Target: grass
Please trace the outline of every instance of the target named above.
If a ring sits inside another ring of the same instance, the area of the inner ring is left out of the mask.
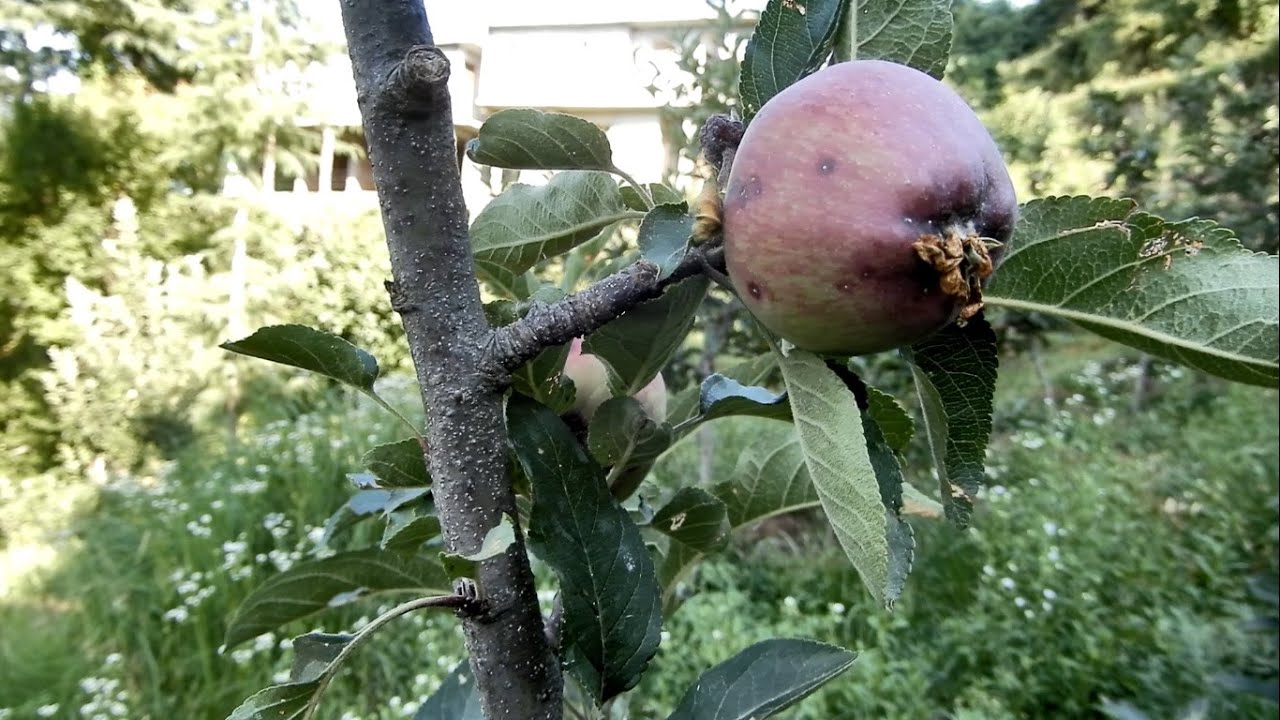
[[[1045,354],[1043,376],[1051,379],[1058,400],[1051,408],[1042,402],[1044,379],[1025,359],[1004,361],[990,464],[996,488],[967,535],[931,522],[917,522],[918,566],[895,613],[870,608],[859,580],[825,534],[804,519],[773,523],[773,531],[704,566],[695,583],[700,591],[669,622],[655,668],[628,700],[633,718],[664,717],[697,673],[758,638],[799,634],[860,649],[855,668],[786,717],[796,719],[872,717],[1096,717],[1103,696],[1166,715],[1202,694],[1212,699],[1215,717],[1265,717],[1265,708],[1213,686],[1212,673],[1256,663],[1266,652],[1238,628],[1251,611],[1244,577],[1274,568],[1278,419],[1275,393],[1207,381],[1181,369],[1156,366],[1158,381],[1148,408],[1130,408],[1133,361],[1110,344],[1072,336]],[[13,585],[0,601],[0,718],[223,718],[243,698],[288,672],[292,634],[354,629],[392,600],[374,598],[220,653],[228,615],[270,573],[319,551],[323,522],[351,493],[344,474],[358,470],[364,450],[404,435],[395,421],[365,400],[333,395],[301,415],[264,418],[247,426],[234,453],[212,441],[153,473],[117,478],[101,488],[78,484],[19,494],[5,517],[36,517],[11,538],[56,549],[52,562]],[[409,617],[362,649],[331,691],[321,717],[368,720],[408,717],[464,652],[452,618],[423,614]],[[782,423],[729,420],[714,423],[713,479],[730,479],[740,450],[787,430]],[[654,487],[669,489],[697,482],[697,444],[685,441],[655,467]],[[413,389],[401,386],[386,393],[413,405]]]

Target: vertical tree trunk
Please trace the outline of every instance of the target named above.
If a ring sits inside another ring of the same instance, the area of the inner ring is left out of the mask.
[[[507,443],[501,395],[492,379],[479,371],[492,334],[483,314],[468,238],[468,215],[462,195],[447,85],[449,62],[433,42],[422,0],[343,0],[342,13],[394,277],[389,286],[394,307],[401,315],[425,405],[435,501],[448,550],[467,553],[477,551],[487,531],[497,525],[505,513],[516,521],[515,497],[506,470]],[[484,713],[489,720],[559,720],[562,712],[562,680],[557,659],[546,639],[528,558],[518,532],[516,543],[501,555],[481,563],[477,579],[487,607],[482,616],[462,618],[470,661]]]

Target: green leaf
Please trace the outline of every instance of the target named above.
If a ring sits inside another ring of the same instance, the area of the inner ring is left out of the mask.
[[[941,518],[945,513],[943,505],[927,495],[909,483],[903,483],[903,502],[902,515],[930,518]]]
[[[658,647],[662,617],[654,566],[639,532],[626,511],[615,502],[603,480],[602,470],[588,455],[559,416],[529,400],[515,395],[508,404],[508,422],[513,449],[533,487],[534,503],[528,534],[530,546],[559,576],[564,609],[563,656],[585,690],[600,704],[636,685]]]
[[[656,206],[667,204],[675,204],[686,203],[685,199],[680,193],[661,183],[650,183],[645,186],[652,197]],[[625,204],[629,209],[644,212],[648,210],[646,203],[634,187],[628,185],[624,185],[619,187]]]
[[[790,399],[794,422],[810,475],[826,515],[846,553],[872,595],[883,604],[889,568],[884,513],[877,482],[861,428],[861,421],[855,398],[843,381],[816,356],[806,351],[795,350],[779,361]]]
[[[992,409],[998,362],[996,338],[989,324],[980,314],[962,327],[952,325],[901,352],[911,362],[913,376],[922,407],[926,434],[939,479],[947,517],[960,527],[967,527],[974,500],[985,481],[985,452],[992,428]]]
[[[355,637],[349,634],[336,634],[312,632],[293,639],[292,647],[294,658],[290,673],[290,683],[310,682],[321,677],[338,658],[342,651]]]
[[[403,440],[377,446],[366,452],[362,459],[362,463],[377,479],[377,486],[381,488],[417,488],[430,486],[431,480],[427,470],[424,447],[416,437]]]
[[[1277,257],[1247,252],[1229,231],[1203,219],[1169,222],[1135,211],[1133,201],[1080,197],[1035,200],[1023,206],[1010,249],[985,294],[986,304],[1066,318],[1099,335],[1165,359],[1233,381],[1274,388],[1280,383],[1280,362],[1277,308],[1280,304],[1280,262]]]
[[[498,525],[487,531],[479,549],[474,553],[466,554],[442,552],[440,556],[446,572],[450,577],[476,577],[476,566],[482,561],[504,553],[516,540],[514,527],[509,517],[504,515]]]
[[[764,519],[785,513],[820,506],[819,496],[812,483],[800,441],[794,430],[784,434],[782,443],[771,444],[762,443],[749,446],[741,456],[734,472],[735,481],[718,484],[712,492],[726,504],[729,520],[734,530],[752,525]]]
[[[721,547],[730,530],[727,507],[724,502],[701,488],[686,487],[679,490],[666,505],[657,511],[650,523],[651,527],[696,551],[705,552]]]
[[[229,623],[224,642],[228,648],[293,621],[305,618],[364,594],[397,591],[442,594],[449,594],[449,580],[438,561],[422,557],[378,550],[360,550],[300,563],[269,579],[246,598]]]
[[[778,369],[772,353],[765,353],[741,362],[719,373],[722,377],[736,381],[745,386],[758,386],[768,381]],[[701,396],[701,386],[694,386],[681,391],[672,397],[668,406],[668,421],[675,425],[685,422],[700,412]]]
[[[739,93],[744,119],[748,121],[773,97],[790,85],[820,68],[830,54],[840,19],[850,0],[770,0],[762,14],[747,46],[741,67]]]
[[[848,669],[856,659],[856,654],[838,647],[812,641],[795,639],[769,639],[751,646],[726,661],[703,673],[689,690],[668,720],[762,720],[802,700],[826,682]]]
[[[900,518],[903,502],[904,480],[899,456],[884,435],[871,410],[872,398],[895,423],[904,420],[910,425],[910,420],[890,396],[866,385],[860,377],[848,366],[829,361],[827,365],[852,393],[858,406],[868,455],[876,478],[885,512],[885,535],[888,548],[888,569],[884,597],[886,606],[891,608],[903,591],[913,563],[915,542],[913,529]]]
[[[467,659],[455,666],[434,694],[428,698],[413,716],[413,720],[485,720],[475,688],[475,683]]]
[[[312,713],[325,684],[322,677],[333,672],[343,650],[351,643],[355,636],[346,634],[308,633],[293,639],[294,660],[288,683],[269,687],[251,696],[233,711],[227,720],[298,720],[306,718]]]
[[[718,483],[711,493],[725,504],[731,533],[750,527],[764,519],[789,512],[819,507],[820,501],[809,476],[803,452],[793,426],[779,423],[761,424],[757,441],[742,451],[733,475],[734,480]],[[679,583],[695,566],[704,554],[678,543],[671,543],[660,570],[661,583],[664,589],[664,606],[669,614],[679,604],[675,592]]]
[[[868,453],[880,490],[885,519],[885,533],[888,549],[888,567],[884,595],[886,605],[891,607],[901,594],[913,564],[915,541],[912,527],[901,520],[900,513],[903,503],[903,493],[904,481],[898,456],[890,445],[869,411],[863,411],[862,416],[862,425]]]
[[[556,174],[545,186],[514,185],[487,204],[471,225],[472,244],[478,276],[502,288],[512,287],[518,276],[533,268],[540,261],[556,256],[592,239],[614,222],[642,216],[625,208],[616,184],[607,173],[592,171],[572,171]]]
[[[484,122],[476,138],[467,143],[466,153],[470,159],[480,164],[513,169],[564,170],[592,170],[611,171],[613,167],[610,144],[604,131],[589,121],[571,115],[528,109],[511,109],[498,112]]]
[[[791,410],[785,393],[774,393],[766,388],[755,386],[745,386],[733,379],[719,374],[713,374],[704,380],[700,388],[700,422],[733,415],[758,417],[789,421],[791,417]]]
[[[680,345],[693,323],[697,309],[707,291],[709,281],[704,276],[698,275],[682,281],[667,289],[661,297],[642,303],[599,329],[584,340],[583,351],[598,356],[610,370],[612,394],[616,396],[631,396],[648,384],[661,370]]]
[[[659,269],[658,277],[663,278],[671,274],[683,259],[692,231],[693,219],[688,213],[687,203],[681,202],[677,204],[660,204],[647,213],[640,225],[637,239],[641,257],[654,263]]]
[[[940,79],[946,69],[952,41],[953,22],[950,0],[856,0],[856,7],[848,8],[834,47],[835,62],[857,59],[875,59],[889,61],[913,67]]]
[[[429,491],[428,488],[371,489],[360,491],[351,497],[347,504],[352,513],[358,516],[388,515],[405,505],[426,495]]]
[[[330,378],[370,393],[379,374],[378,362],[371,354],[335,335],[300,325],[281,325],[261,328],[248,337],[240,340],[223,343],[220,347],[229,351],[307,370]]]
[[[400,552],[415,551],[424,543],[440,535],[441,531],[440,523],[437,517],[428,515],[417,515],[409,514],[404,518],[398,518],[399,513],[393,513],[381,540],[381,547],[385,550]]]
[[[656,424],[647,414],[639,402],[630,397],[617,397],[608,399],[599,407],[591,421],[588,432],[588,448],[595,459],[603,466],[620,465],[624,467],[638,465],[655,459],[671,445],[671,434],[668,426]]]
[[[309,682],[293,683],[268,687],[248,698],[229,715],[227,720],[300,720],[304,718],[311,700],[320,688],[321,683],[318,679]]]
[[[866,412],[870,414],[889,447],[898,454],[904,453],[914,434],[914,424],[910,416],[893,396],[870,386],[866,386],[868,407]]]
[[[571,345],[566,343],[562,345],[545,348],[532,360],[526,363],[512,374],[513,388],[518,392],[530,397],[547,406],[558,413],[566,412],[573,404],[575,391],[571,380],[567,379],[562,373]]]

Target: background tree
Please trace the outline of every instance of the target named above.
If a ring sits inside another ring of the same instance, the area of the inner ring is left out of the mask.
[[[69,304],[63,283],[71,276],[93,292],[110,291],[106,269],[113,260],[100,244],[110,232],[114,203],[126,196],[138,211],[138,250],[163,261],[201,252],[208,271],[225,269],[232,253],[230,237],[217,231],[230,226],[239,202],[219,196],[229,169],[251,174],[262,168],[266,143],[283,172],[301,173],[316,139],[295,125],[298,102],[289,70],[332,51],[313,42],[295,4],[276,0],[96,3],[4,1],[0,59],[13,82],[0,99],[5,119],[0,145],[0,284],[15,289],[0,300],[0,339],[0,464],[20,473],[48,469],[55,461],[60,426],[77,423],[79,419],[58,416],[45,394],[42,378],[49,367],[49,348],[72,343],[77,336],[64,316]],[[59,84],[79,84],[74,99],[58,89]],[[112,460],[127,463],[128,452]]]

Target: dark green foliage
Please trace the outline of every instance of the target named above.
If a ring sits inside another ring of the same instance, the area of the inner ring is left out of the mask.
[[[1086,193],[1134,197],[1144,210],[1172,219],[1205,216],[1235,230],[1247,247],[1275,252],[1280,229],[1276,167],[1280,159],[1280,135],[1273,118],[1280,91],[1280,48],[1274,3],[1257,0],[1044,0],[1016,10],[1002,2],[986,3],[957,1],[955,49],[948,78],[985,112],[984,118],[1013,164],[1013,175],[1034,195]]]
[[[938,521],[911,520],[919,542],[912,577],[893,614],[880,614],[828,534],[800,517],[699,570],[693,595],[666,624],[672,640],[664,644],[630,711],[659,717],[678,703],[686,683],[745,643],[771,636],[807,636],[861,651],[853,668],[786,717],[798,720],[855,717],[916,718],[944,715],[968,720],[1009,720],[1034,717],[1097,718],[1102,697],[1127,701],[1155,718],[1169,718],[1199,696],[1209,697],[1212,718],[1272,718],[1275,706],[1220,684],[1218,675],[1265,667],[1274,650],[1270,636],[1249,634],[1243,622],[1271,610],[1251,596],[1242,576],[1276,568],[1274,476],[1280,473],[1275,396],[1200,378],[1176,367],[1159,365],[1152,370],[1157,391],[1149,408],[1135,412],[1127,406],[1139,363],[1090,344],[1060,339],[1049,370],[1065,403],[1053,416],[1021,399],[1036,377],[1027,359],[1013,360],[1003,370],[1010,390],[998,394],[992,480],[970,531],[960,534]],[[754,425],[732,430],[726,421],[719,436],[724,451],[760,441]],[[682,478],[697,458],[689,452],[668,457],[655,468],[660,477]],[[909,478],[927,484],[921,468],[908,462]]]
[[[74,2],[67,0],[4,0],[0,2],[0,68],[6,71],[0,87],[0,285],[6,289],[0,308],[0,465],[21,472],[47,469],[57,461],[58,427],[83,423],[83,418],[70,417],[44,394],[51,347],[75,341],[79,334],[62,315],[68,306],[65,278],[72,277],[94,292],[116,295],[133,279],[113,278],[112,257],[103,242],[112,240],[112,205],[126,195],[138,211],[135,252],[167,262],[185,254],[206,252],[207,270],[225,270],[231,251],[224,234],[235,208],[215,198],[230,165],[250,172],[259,167],[265,140],[272,135],[281,173],[297,175],[307,163],[296,151],[312,147],[315,134],[294,127],[295,106],[287,101],[263,102],[280,89],[261,85],[262,71],[328,51],[304,39],[296,4],[288,0],[256,0],[246,5],[228,0]],[[168,455],[189,433],[190,413],[147,410],[118,425],[128,437],[98,445],[113,463],[131,464],[140,457],[129,447],[138,442]],[[56,80],[65,86],[70,77],[80,84],[73,98],[51,92]]]
[[[558,415],[528,399],[517,398],[507,407],[512,447],[526,476],[530,479],[535,503],[529,522],[529,545],[541,560],[553,568],[560,580],[565,616],[560,642],[565,664],[587,696],[598,705],[637,685],[657,648],[662,621],[660,592],[653,563],[636,525],[613,499],[601,468],[587,454]]]

